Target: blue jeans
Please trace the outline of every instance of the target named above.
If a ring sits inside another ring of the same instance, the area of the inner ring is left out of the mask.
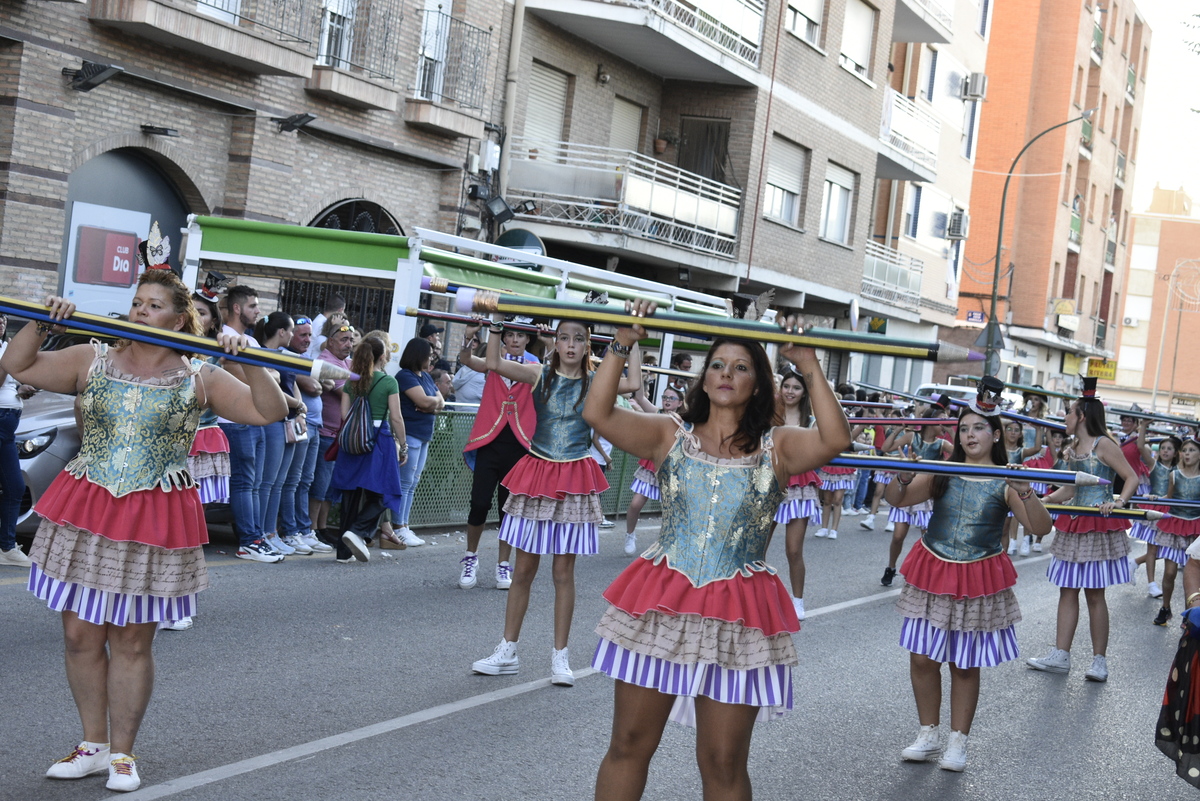
[[[0,499],[0,550],[8,551],[16,547],[16,535],[15,528],[25,487],[14,436],[22,413],[21,409],[0,409],[0,487],[4,495]]]
[[[308,439],[294,445],[295,450],[289,471],[286,477],[280,507],[281,528],[284,534],[291,535],[309,531],[313,527],[309,512],[310,488],[313,482],[317,459],[321,453],[319,436],[315,430],[310,430]],[[294,487],[295,491],[289,491]]]
[[[859,469],[857,476],[857,483],[854,495],[853,504],[851,508],[866,508],[867,496],[871,481],[871,471],[863,469]]]
[[[230,504],[233,517],[233,526],[242,546],[264,537],[261,526],[262,511],[259,505],[259,491],[262,481],[261,465],[265,455],[265,432],[263,427],[242,424],[220,423],[220,427],[230,442]]]
[[[398,524],[402,526],[408,526],[410,510],[413,504],[414,496],[429,453],[430,441],[423,441],[411,436],[406,436],[406,442],[408,446],[407,461],[400,466],[402,496],[400,514]]]
[[[266,439],[262,484],[259,491],[260,505],[262,512],[262,529],[265,534],[279,533],[278,520],[282,496],[285,490],[285,480],[290,468],[295,449],[295,443],[286,443],[285,426],[287,421],[279,421],[265,427]]]
[[[337,499],[328,496],[332,495],[340,495],[339,491],[330,490],[330,484],[335,462],[325,460],[324,455],[334,443],[335,438],[322,435],[319,438],[319,450],[310,491],[310,497],[318,501],[333,501]]]

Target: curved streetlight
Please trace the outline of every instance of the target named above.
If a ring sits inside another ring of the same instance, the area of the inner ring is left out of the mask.
[[[1002,194],[994,269],[993,286],[990,301],[990,310],[984,334],[985,344],[985,355],[984,374],[997,376],[1000,366],[999,352],[1004,346],[1003,337],[996,317],[998,296],[1007,195],[1011,179],[1020,159],[1033,143],[1051,131],[1078,121],[1090,119],[1098,107],[1085,110],[1081,115],[1050,127],[1041,132],[1028,141],[1014,159],[1007,174]]]

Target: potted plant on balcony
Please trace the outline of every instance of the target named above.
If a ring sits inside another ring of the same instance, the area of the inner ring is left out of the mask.
[[[656,154],[663,154],[668,146],[676,146],[679,142],[679,136],[675,131],[667,130],[659,133],[653,142],[653,147]]]

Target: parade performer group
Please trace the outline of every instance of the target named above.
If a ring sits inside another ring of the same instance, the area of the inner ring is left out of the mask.
[[[887,489],[886,498],[894,507],[932,501],[933,508],[921,539],[912,548],[901,567],[906,583],[896,607],[903,616],[900,645],[910,651],[910,670],[920,726],[917,739],[900,753],[905,761],[925,761],[941,755],[938,766],[949,771],[962,771],[966,764],[968,739],[978,700],[981,667],[991,667],[1019,657],[1014,627],[1021,617],[1014,592],[1017,574],[1002,545],[1004,524],[1010,511],[1029,531],[1048,533],[1052,520],[1027,482],[1012,479],[976,479],[960,476],[898,473]],[[979,465],[1002,465],[1007,461],[1001,431],[998,403],[1003,384],[987,376],[974,402],[960,413],[950,461]],[[951,730],[943,753],[939,732],[942,693],[941,664],[950,663]]]
[[[160,345],[123,341],[112,347],[93,342],[56,351],[39,351],[51,325],[26,325],[7,348],[2,367],[39,389],[78,395],[82,422],[80,451],[42,496],[35,510],[43,517],[32,547],[29,589],[62,617],[68,682],[82,723],[82,742],[46,772],[51,779],[75,779],[107,772],[109,790],[130,791],[141,785],[132,748],[153,688],[154,666],[151,646],[158,623],[192,616],[197,594],[208,586],[202,546],[208,540],[201,500],[186,464],[202,412],[209,408],[232,422],[264,426],[284,418],[288,408],[278,385],[263,367],[244,365],[245,384],[214,365]],[[166,267],[141,273],[128,319],[153,328],[201,334],[201,327],[188,288]],[[72,302],[51,296],[45,300],[52,319],[63,321],[75,311]],[[222,333],[217,340],[232,354],[247,344],[244,337]]]
[[[785,551],[788,563],[793,605],[799,620],[804,620],[804,596],[806,569],[803,554],[804,539],[810,518],[818,527],[822,522],[819,491],[823,483],[814,469],[798,475],[793,475],[788,478],[784,499],[779,506],[775,516],[775,522],[785,527]],[[802,374],[789,370],[781,380],[776,422],[781,425],[806,428],[811,424],[812,406],[805,381]]]
[[[597,777],[596,798],[638,799],[644,790],[648,769],[668,719],[696,726],[696,751],[705,797],[750,798],[749,747],[754,720],[782,714],[793,706],[791,667],[797,660],[790,634],[800,629],[789,592],[763,559],[788,477],[818,468],[850,444],[849,427],[812,350],[785,345],[779,351],[806,379],[818,428],[773,427],[775,390],[771,365],[761,344],[738,340],[715,339],[679,416],[649,415],[613,408],[625,359],[645,331],[639,327],[619,329],[595,377],[585,408],[586,421],[617,447],[656,464],[663,509],[660,539],[622,572],[603,594],[611,605],[596,629],[601,638],[592,665],[615,680],[612,737]],[[630,308],[640,316],[653,314],[653,304],[637,300]],[[790,317],[780,324],[791,329],[796,324]]]
[[[1200,507],[1190,506],[1170,506],[1170,516],[1157,521],[1157,533],[1155,542],[1158,554],[1162,561],[1162,607],[1153,622],[1157,625],[1165,625],[1172,620],[1172,599],[1179,569],[1185,567],[1189,561],[1189,549],[1200,533]],[[1178,465],[1168,474],[1168,487],[1165,498],[1200,502],[1200,443],[1190,438],[1180,446]]]

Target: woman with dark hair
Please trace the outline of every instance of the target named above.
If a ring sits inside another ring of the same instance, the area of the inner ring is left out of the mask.
[[[32,387],[19,382],[5,370],[0,369],[0,491],[0,565],[11,565],[28,568],[31,562],[16,542],[16,525],[25,488],[15,437],[15,432],[21,417],[24,400],[32,396],[36,390]],[[0,314],[0,358],[7,347],[8,316]]]
[[[793,605],[799,620],[804,620],[804,595],[806,568],[803,556],[804,539],[810,517],[817,526],[821,526],[822,512],[818,493],[822,483],[815,470],[788,477],[784,500],[779,505],[774,519],[776,523],[785,526],[785,550],[788,562]],[[805,381],[801,374],[789,368],[783,377],[776,398],[775,420],[778,425],[809,428],[812,417],[812,404]]]
[[[1183,441],[1177,436],[1171,435],[1160,441],[1148,479],[1151,497],[1166,498],[1170,489],[1170,475],[1178,467]],[[1159,598],[1163,596],[1163,590],[1156,581],[1156,562],[1158,555],[1157,535],[1160,530],[1157,522],[1152,524],[1154,536],[1146,542],[1146,551],[1134,560],[1134,571],[1138,565],[1144,564],[1146,568],[1148,597]],[[1172,510],[1166,505],[1142,505],[1142,508],[1168,513]]]
[[[760,344],[743,340],[715,339],[680,416],[644,415],[613,407],[626,356],[645,330],[638,326],[618,329],[585,406],[585,418],[616,447],[657,464],[664,511],[660,539],[624,570],[603,594],[611,604],[596,629],[601,638],[592,665],[614,679],[614,711],[610,745],[598,772],[595,795],[599,799],[636,799],[642,796],[650,763],[668,720],[696,727],[696,752],[705,798],[748,799],[752,795],[748,763],[754,721],[779,716],[793,707],[791,667],[797,660],[791,634],[800,628],[787,588],[764,559],[788,476],[802,474],[825,463],[850,443],[848,425],[811,349],[784,345],[779,352],[805,376],[817,420],[817,428],[774,427],[775,386],[770,362]],[[626,304],[637,316],[652,316],[655,306],[646,300]],[[796,321],[788,317],[779,325],[793,331]]]
[[[814,537],[836,540],[842,516],[844,496],[847,490],[854,492],[856,488],[856,468],[831,466],[827,464],[819,467],[816,472],[821,485],[818,491],[821,510],[819,529],[815,532]],[[850,385],[844,383],[838,386],[837,391],[845,400],[856,400],[856,390]],[[853,439],[848,447],[853,448]]]
[[[910,671],[920,727],[917,739],[900,753],[905,761],[927,761],[941,754],[939,767],[955,772],[965,769],[967,743],[979,697],[981,667],[994,667],[1019,656],[1014,627],[1021,617],[1015,593],[1016,571],[1002,544],[1003,525],[1010,511],[1029,531],[1049,533],[1051,518],[1027,482],[1010,479],[983,479],[898,472],[884,494],[893,507],[933,501],[933,510],[922,537],[905,558],[902,571],[906,582],[896,606],[904,618],[899,643],[910,652]],[[993,377],[994,385],[981,387],[975,401],[960,413],[950,462],[978,465],[1001,465],[1007,462],[1001,435],[998,402],[1004,385]],[[942,697],[941,664],[949,662],[951,731],[943,754],[938,732]]]
[[[626,538],[623,552],[629,556],[635,555],[637,546],[635,530],[645,503],[649,500],[660,500],[660,493],[654,463],[647,459],[640,459],[630,487],[632,495],[626,514]],[[666,386],[662,393],[662,408],[657,410],[644,395],[644,391],[640,390],[634,396],[635,403],[644,404],[643,411],[653,413],[658,412],[668,414],[676,413],[681,409],[683,393],[671,386]]]
[[[602,471],[589,452],[593,433],[581,413],[592,374],[589,368],[590,330],[581,323],[562,320],[556,328],[553,354],[545,366],[502,359],[498,347],[488,346],[486,368],[510,380],[531,384],[537,423],[529,454],[521,458],[502,482],[511,494],[506,502],[499,537],[516,549],[513,578],[506,606],[504,635],[492,655],[473,663],[472,671],[486,675],[506,675],[518,673],[517,643],[542,555],[553,555],[552,572],[555,590],[554,639],[551,657],[551,684],[573,687],[575,678],[569,667],[568,643],[575,602],[574,567],[576,556],[599,553],[597,525],[603,518],[599,494],[609,487]],[[622,392],[635,391],[640,384],[640,376],[623,381]],[[496,321],[489,328],[494,339],[504,335],[503,323]]]
[[[209,407],[238,424],[266,425],[285,416],[286,406],[277,385],[262,367],[243,365],[244,384],[217,367],[167,347],[125,340],[112,347],[95,342],[53,351],[39,350],[52,326],[43,323],[26,325],[9,346],[0,366],[43,390],[79,394],[81,450],[40,498],[36,510],[43,518],[31,549],[30,590],[63,618],[66,676],[82,723],[83,739],[69,755],[49,767],[48,779],[76,779],[107,772],[109,790],[132,791],[141,785],[132,748],[152,694],[155,671],[152,647],[158,622],[194,615],[197,594],[209,586],[202,546],[208,540],[203,508],[185,463],[202,409]],[[140,274],[128,320],[147,327],[196,334],[201,331],[189,290],[165,265]],[[76,306],[59,296],[45,300],[50,318],[68,324]],[[244,335],[220,333],[217,340],[230,353],[247,346]]]
[[[1109,634],[1109,613],[1104,591],[1107,586],[1128,582],[1132,574],[1127,535],[1128,521],[1106,515],[1114,508],[1126,508],[1137,487],[1136,476],[1115,440],[1107,431],[1104,406],[1095,393],[1097,378],[1084,378],[1084,394],[1070,405],[1064,421],[1067,434],[1073,438],[1064,450],[1066,470],[1087,472],[1110,481],[1119,476],[1124,482],[1119,498],[1114,499],[1111,485],[1061,487],[1046,497],[1046,502],[1059,503],[1074,499],[1075,505],[1098,506],[1104,517],[1085,517],[1057,516],[1054,525],[1057,533],[1051,546],[1052,557],[1047,573],[1049,580],[1060,588],[1055,645],[1045,657],[1028,659],[1026,664],[1037,670],[1066,674],[1070,669],[1070,650],[1079,618],[1079,590],[1083,589],[1088,608],[1093,660],[1085,675],[1086,680],[1104,682],[1108,677],[1106,658]]]
[[[1162,592],[1163,604],[1153,623],[1164,627],[1172,618],[1171,603],[1177,575],[1180,568],[1185,567],[1189,560],[1189,549],[1200,533],[1200,508],[1181,506],[1169,507],[1171,516],[1159,520],[1156,544],[1163,563]],[[1178,463],[1169,473],[1166,498],[1200,502],[1200,443],[1190,437],[1180,447]]]
[[[217,415],[210,409],[205,409],[201,415],[196,434],[188,456],[188,470],[197,484],[197,489],[202,503],[227,503],[229,498],[230,461],[229,457],[230,447],[228,439],[218,425]],[[193,292],[192,298],[201,327],[200,335],[215,339],[224,326],[216,299],[219,295],[207,285]],[[207,360],[215,364],[220,361],[216,356]]]
[[[383,372],[390,358],[390,352],[385,342],[374,336],[367,336],[355,347],[350,369],[361,377],[344,383],[341,401],[343,421],[349,413],[354,401],[362,396],[367,399],[376,433],[374,446],[368,453],[357,455],[339,450],[330,483],[331,488],[342,491],[341,522],[344,531],[336,545],[336,561],[347,563],[354,559],[365,562],[370,558],[368,543],[376,530],[379,519],[385,508],[399,516],[401,505],[400,465],[406,460],[408,447],[405,441],[405,426],[401,413],[399,388],[395,379]]]
[[[414,338],[408,342],[400,358],[400,369],[395,376],[401,393],[400,401],[404,421],[408,457],[401,469],[401,486],[403,496],[395,535],[405,545],[411,547],[423,545],[425,541],[413,534],[408,524],[416,489],[425,466],[433,436],[437,412],[444,408],[445,400],[430,374],[437,356],[432,344],[424,338]]]

